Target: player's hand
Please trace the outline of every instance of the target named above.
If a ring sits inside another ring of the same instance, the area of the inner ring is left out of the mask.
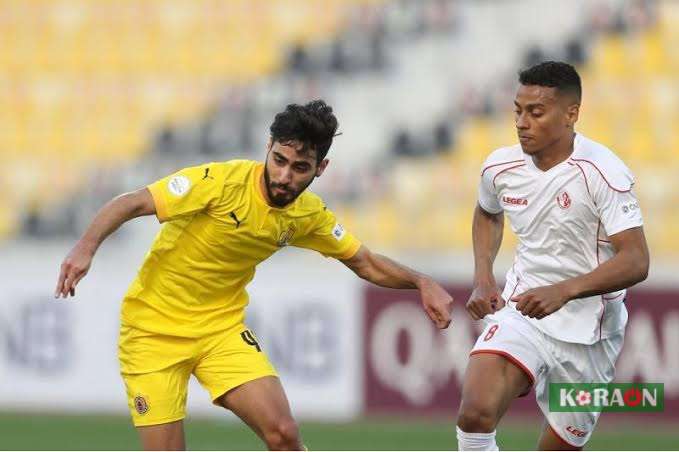
[[[466,308],[473,320],[479,320],[485,317],[486,315],[491,314],[503,308],[505,304],[505,300],[501,296],[496,284],[494,283],[483,283],[475,286],[466,305]]]
[[[450,325],[453,302],[452,296],[436,282],[430,279],[426,279],[420,286],[420,291],[422,302],[424,309],[437,328],[444,329]]]
[[[90,268],[94,252],[91,248],[79,242],[66,257],[61,265],[60,272],[54,296],[57,298],[66,298],[75,295],[75,288],[81,279],[86,275]]]
[[[511,300],[517,302],[516,309],[526,316],[539,319],[546,317],[559,309],[569,301],[565,291],[560,285],[549,285],[531,289],[519,295],[513,296]]]

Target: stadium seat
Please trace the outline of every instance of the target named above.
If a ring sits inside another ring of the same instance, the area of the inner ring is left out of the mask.
[[[635,172],[637,179],[635,190],[648,217],[654,219],[647,227],[647,237],[653,251],[668,254],[679,252],[679,244],[668,231],[679,230],[679,217],[672,208],[679,199],[679,187],[676,176],[679,171],[679,105],[675,86],[679,53],[679,7],[671,2],[661,2],[660,22],[646,30],[625,35],[606,35],[595,41],[589,61],[580,70],[583,79],[584,97],[578,130],[609,146],[617,152]],[[445,168],[450,177],[460,181],[460,186],[453,185],[442,191],[451,195],[450,202],[437,205],[431,221],[418,224],[418,231],[427,238],[420,247],[429,251],[444,248],[463,250],[471,248],[470,220],[472,208],[475,204],[479,170],[484,159],[495,148],[516,142],[511,114],[485,118],[472,118],[465,121],[458,131],[454,147],[429,165]],[[431,187],[437,184],[436,177],[415,177],[423,187],[422,193],[432,193]],[[397,242],[402,235],[389,235],[395,241],[385,244],[397,248],[405,246]],[[505,236],[506,246],[511,247],[515,239],[507,230]],[[395,227],[386,221],[385,229]]]
[[[375,0],[332,1],[321,4],[299,0],[236,0],[227,2],[163,0],[137,2],[66,0],[58,2],[6,0],[2,6],[3,37],[0,41],[0,118],[5,119],[0,136],[0,161],[6,162],[11,157],[17,166],[30,165],[38,155],[60,160],[64,173],[76,172],[85,167],[112,166],[133,161],[147,149],[153,128],[162,123],[185,121],[200,115],[219,93],[218,86],[230,83],[243,83],[280,69],[283,64],[286,47],[293,43],[327,39],[339,28],[348,4],[375,3]],[[0,214],[0,238],[9,231],[16,231],[20,215],[12,213]],[[12,190],[16,202],[24,196]],[[39,188],[33,185],[28,189],[32,194]]]

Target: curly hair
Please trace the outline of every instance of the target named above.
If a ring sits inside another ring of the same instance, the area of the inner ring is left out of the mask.
[[[519,72],[519,82],[523,85],[533,85],[549,87],[554,87],[561,93],[573,95],[580,102],[582,94],[581,79],[575,68],[571,65],[565,62],[545,61]]]
[[[321,162],[326,156],[338,128],[338,121],[333,113],[333,109],[322,100],[315,100],[303,105],[293,104],[287,105],[285,111],[278,113],[270,127],[271,141],[285,144],[295,140],[303,144],[303,149],[315,150],[317,163]]]

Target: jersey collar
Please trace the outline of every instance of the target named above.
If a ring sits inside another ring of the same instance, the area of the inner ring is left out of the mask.
[[[581,146],[581,135],[576,132],[573,143],[573,149],[570,155],[564,160],[548,170],[544,171],[537,167],[534,162],[532,157],[529,154],[523,153],[524,160],[528,169],[529,167],[531,171],[536,172],[542,174],[552,173],[563,167],[575,156],[576,156],[578,151]]]

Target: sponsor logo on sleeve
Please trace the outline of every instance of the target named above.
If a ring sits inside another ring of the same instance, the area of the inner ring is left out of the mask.
[[[622,205],[622,210],[624,214],[629,214],[634,212],[638,210],[639,209],[639,205],[637,201],[635,201]]]
[[[334,226],[332,232],[333,237],[338,241],[341,241],[345,234],[346,233],[342,226],[339,223]]]
[[[191,182],[187,177],[182,175],[178,175],[171,178],[168,182],[168,189],[173,195],[178,196],[182,196],[186,194],[189,190],[191,186]]]

